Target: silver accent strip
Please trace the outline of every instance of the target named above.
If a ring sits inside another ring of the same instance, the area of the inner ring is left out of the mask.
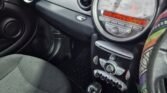
[[[97,47],[109,53],[116,55],[116,56],[124,58],[129,60],[133,60],[134,58],[133,52],[132,54],[130,51],[129,51],[118,46],[117,46],[114,44],[104,41],[96,41],[95,44]]]

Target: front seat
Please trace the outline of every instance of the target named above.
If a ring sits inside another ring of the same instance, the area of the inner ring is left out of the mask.
[[[56,67],[41,59],[29,56],[24,55],[14,54],[15,55],[11,55],[4,57],[0,58],[0,93],[70,93],[70,85],[67,79],[63,73],[58,69]]]

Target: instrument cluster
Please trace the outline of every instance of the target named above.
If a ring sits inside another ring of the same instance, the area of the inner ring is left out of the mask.
[[[145,1],[137,0],[94,0],[93,5],[93,10],[92,8],[93,15],[93,19],[98,31],[104,36],[109,39],[113,41],[121,42],[125,42],[133,40],[139,37],[145,33],[152,23],[157,11],[157,1],[155,0],[143,0]]]

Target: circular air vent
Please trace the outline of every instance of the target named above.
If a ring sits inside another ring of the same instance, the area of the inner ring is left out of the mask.
[[[79,6],[83,9],[87,11],[91,9],[92,0],[78,0]]]

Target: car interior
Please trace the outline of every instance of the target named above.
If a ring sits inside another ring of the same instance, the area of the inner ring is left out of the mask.
[[[145,42],[151,30],[156,19],[166,8],[166,0],[143,0],[145,1],[137,0],[0,0],[0,93],[139,93],[139,76],[140,62]],[[148,93],[147,91],[142,93]]]

